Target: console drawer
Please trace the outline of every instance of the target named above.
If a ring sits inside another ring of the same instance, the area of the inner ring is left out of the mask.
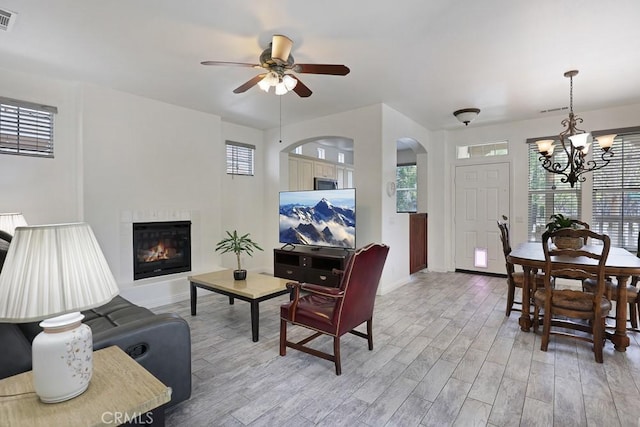
[[[333,273],[331,271],[324,270],[306,269],[305,280],[306,282],[330,287],[337,287],[339,284],[340,275],[331,274]]]
[[[305,269],[299,267],[295,267],[288,265],[276,264],[274,267],[274,276],[282,278],[301,282],[305,282]]]

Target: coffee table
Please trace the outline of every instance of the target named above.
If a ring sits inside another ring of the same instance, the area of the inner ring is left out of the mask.
[[[282,295],[289,294],[291,295],[290,290],[286,288],[286,283],[290,281],[263,274],[247,272],[246,280],[239,281],[233,280],[233,271],[229,269],[187,277],[190,282],[191,306],[191,315],[196,316],[197,294],[197,288],[201,288],[213,292],[228,296],[230,305],[234,305],[234,298],[249,302],[251,307],[251,316],[252,338],[253,342],[259,341],[259,303],[266,300]]]

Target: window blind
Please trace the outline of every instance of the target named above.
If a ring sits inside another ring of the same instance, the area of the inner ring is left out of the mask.
[[[255,146],[253,145],[230,141],[226,141],[226,173],[233,175],[245,175],[254,176],[254,156]]]
[[[576,183],[573,189],[570,184],[561,182],[562,175],[550,173],[543,168],[539,159],[540,155],[535,141],[546,138],[528,139],[528,158],[529,177],[528,200],[528,241],[541,241],[541,237],[545,230],[545,226],[552,214],[559,213],[577,219],[581,219],[581,204],[580,197],[581,187],[580,183]],[[553,161],[563,164],[567,164],[567,155],[562,149],[559,140],[553,141],[556,146],[553,156]]]
[[[58,112],[56,107],[42,105],[6,98],[0,97],[0,153],[48,157],[53,157],[53,115]]]
[[[591,224],[591,230],[609,235],[612,246],[618,246],[636,252],[638,235],[640,231],[640,132],[627,134],[619,135],[615,138],[612,149],[614,154],[610,162],[605,168],[593,172],[593,220]],[[597,156],[600,151],[597,147],[593,156]]]

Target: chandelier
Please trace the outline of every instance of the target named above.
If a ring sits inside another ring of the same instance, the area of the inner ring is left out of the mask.
[[[568,119],[564,119],[561,123],[566,129],[559,134],[560,145],[567,155],[567,164],[562,164],[552,158],[555,147],[554,140],[542,140],[536,141],[540,155],[539,159],[542,163],[542,167],[549,172],[562,175],[561,182],[570,184],[573,189],[576,182],[584,182],[587,178],[582,174],[603,168],[608,164],[614,154],[611,148],[616,135],[612,134],[595,137],[601,150],[600,155],[601,163],[586,159],[591,143],[588,141],[590,134],[578,128],[577,125],[583,122],[582,118],[575,116],[573,110],[573,77],[578,74],[578,69],[564,72],[564,76],[570,78],[570,110]]]

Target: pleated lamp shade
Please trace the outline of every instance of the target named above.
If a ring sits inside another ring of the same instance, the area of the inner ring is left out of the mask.
[[[85,223],[16,227],[0,276],[0,322],[26,322],[44,320],[38,324],[44,329],[32,341],[32,367],[34,390],[43,403],[56,403],[71,399],[81,394],[88,388],[93,373],[93,341],[90,327],[81,323],[84,316],[78,312],[105,304],[118,294],[118,287],[91,228]]]
[[[87,223],[66,224],[20,227],[16,228],[0,277],[0,322],[26,322],[40,320],[72,312],[85,310],[105,304],[118,294],[119,289],[92,230]]]
[[[24,217],[21,213],[0,213],[0,231],[4,231],[10,235],[13,235],[16,227],[25,226],[27,225],[26,221]]]

